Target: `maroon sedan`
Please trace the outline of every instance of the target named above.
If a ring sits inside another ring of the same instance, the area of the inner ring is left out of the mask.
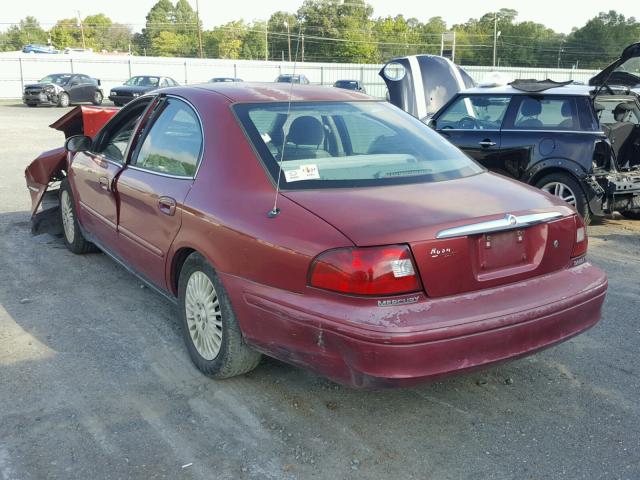
[[[336,381],[358,387],[405,385],[525,355],[565,340],[593,326],[599,320],[607,286],[606,274],[586,261],[587,237],[582,220],[571,207],[554,197],[501,176],[491,174],[416,119],[385,102],[346,90],[295,85],[290,99],[290,85],[231,83],[172,88],[140,97],[119,111],[80,107],[52,125],[67,134],[66,148],[44,153],[27,168],[27,181],[34,204],[34,230],[41,230],[58,210],[65,243],[75,254],[101,249],[178,305],[188,352],[199,370],[218,379],[246,373],[258,364],[261,353],[313,370]],[[38,207],[46,197],[59,199],[59,207]],[[46,189],[60,181],[59,191]]]

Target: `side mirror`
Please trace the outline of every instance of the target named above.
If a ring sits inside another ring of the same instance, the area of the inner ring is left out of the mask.
[[[70,152],[75,153],[87,151],[91,148],[92,144],[92,140],[90,137],[83,135],[75,135],[66,139],[65,144],[65,149]]]
[[[77,81],[72,81],[70,84],[71,87],[79,85],[79,82]]]
[[[431,118],[428,118],[425,123],[427,124],[427,126],[435,130],[436,130],[437,126],[437,123],[435,119]]]

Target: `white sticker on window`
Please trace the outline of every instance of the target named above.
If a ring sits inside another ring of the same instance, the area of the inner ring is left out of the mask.
[[[307,165],[303,165],[293,170],[284,170],[285,178],[287,182],[292,182],[304,180],[320,179],[319,171],[316,164],[309,164]]]
[[[267,143],[271,141],[271,138],[269,134],[267,133],[263,133],[261,136],[261,137],[265,143]]]

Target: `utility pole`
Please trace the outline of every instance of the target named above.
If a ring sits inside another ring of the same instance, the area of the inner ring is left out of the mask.
[[[305,54],[304,45],[304,34],[301,34],[301,61],[304,62],[304,52]]]
[[[199,48],[200,58],[203,58],[203,47],[202,38],[201,25],[199,13],[199,0],[196,0],[196,6],[197,28],[198,38],[199,44]]]
[[[563,44],[561,44],[558,51],[557,64],[557,68],[560,68],[561,64],[561,55],[564,50],[563,48]]]
[[[495,68],[496,64],[497,48],[497,36],[498,38],[497,29],[497,13],[496,11],[494,18],[494,32],[493,53],[493,67]]]
[[[265,61],[268,61],[269,54],[268,53],[268,21],[269,20],[265,21]]]
[[[287,30],[288,51],[288,59],[290,63],[291,61],[291,47],[290,34],[290,30],[289,26],[288,21],[285,21],[284,24],[286,26]]]
[[[81,17],[80,11],[76,10],[77,14],[78,26],[80,27],[81,31],[82,42],[83,50],[87,49],[86,48],[85,38],[82,20]]]

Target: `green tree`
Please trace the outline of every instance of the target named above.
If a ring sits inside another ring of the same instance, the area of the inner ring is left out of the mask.
[[[376,42],[373,36],[371,16],[374,9],[363,0],[352,0],[348,2],[344,2],[337,0],[306,0],[297,12],[298,20],[303,23],[303,29],[305,36],[310,38],[305,45],[305,55],[309,60],[347,62],[366,62],[374,60],[377,56]]]
[[[584,26],[573,31],[568,37],[563,47],[563,60],[560,62],[564,65],[572,65],[584,68],[601,68],[617,58],[625,46],[640,40],[640,23],[633,17],[625,18],[625,16],[612,10],[608,12],[602,12],[597,16],[587,22]]]
[[[267,23],[268,27],[269,59],[274,60],[279,60],[283,58],[288,59],[288,49],[287,32],[293,35],[291,38],[293,40],[300,29],[296,15],[282,11],[277,11],[271,15]],[[294,56],[295,48],[295,44],[293,45],[292,57]]]
[[[6,50],[20,50],[27,44],[48,44],[48,34],[40,25],[36,18],[32,16],[27,16],[16,25],[10,26],[6,34],[4,46]]]
[[[81,47],[82,45],[80,28],[77,25],[77,19],[73,18],[59,19],[50,31],[51,40],[54,46],[58,49],[63,49],[69,47]]]

